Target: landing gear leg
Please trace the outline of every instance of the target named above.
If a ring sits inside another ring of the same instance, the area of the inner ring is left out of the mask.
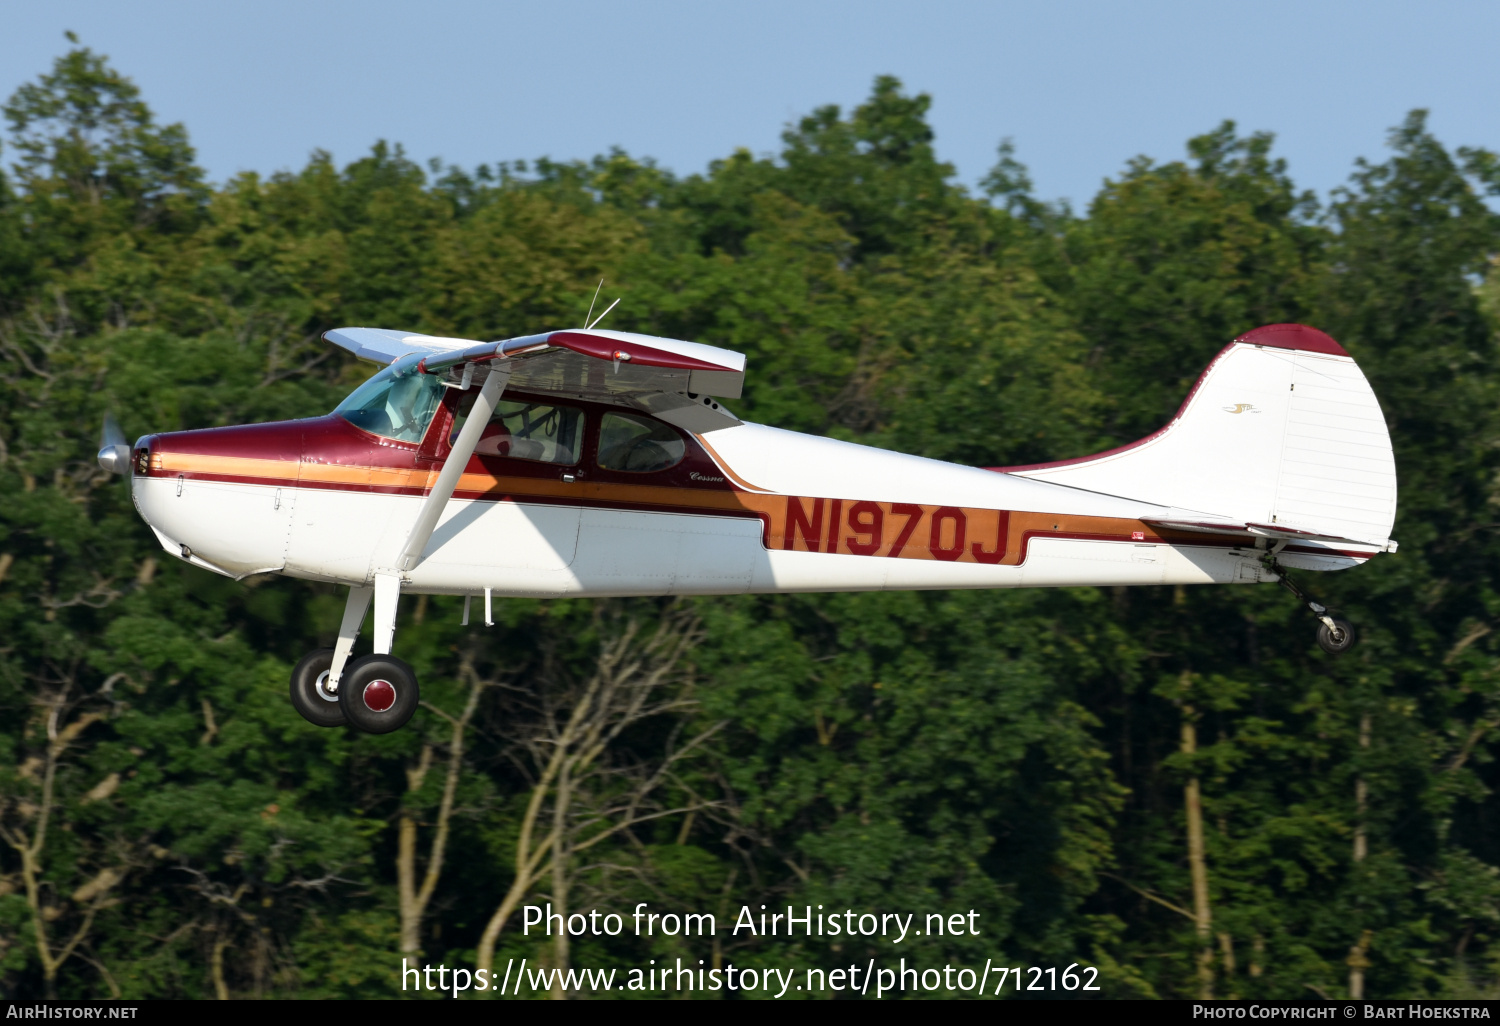
[[[374,592],[371,587],[351,587],[335,647],[329,682],[329,690],[335,694],[359,631],[370,605]]]
[[[393,642],[396,616],[400,590],[400,578],[393,574],[375,573],[373,590],[375,610],[373,627],[374,649],[375,654],[390,654]]]
[[[1317,634],[1318,645],[1330,654],[1340,654],[1350,649],[1355,641],[1354,629],[1347,621],[1330,616],[1325,606],[1313,600],[1291,580],[1272,554],[1265,557],[1263,561],[1267,569],[1276,575],[1279,583],[1309,608],[1320,623]]]
[[[304,657],[294,669],[290,684],[290,697],[293,705],[304,718],[317,726],[332,727],[343,725],[347,720],[338,700],[338,685],[359,630],[369,606],[373,592],[369,587],[353,587],[350,591],[335,648],[315,650]]]
[[[338,686],[338,704],[347,722],[367,733],[387,733],[398,729],[409,720],[421,700],[415,671],[405,662],[391,655],[401,578],[393,574],[376,573],[373,589],[361,589],[374,600],[374,652],[350,663]],[[351,591],[351,605],[355,600]]]

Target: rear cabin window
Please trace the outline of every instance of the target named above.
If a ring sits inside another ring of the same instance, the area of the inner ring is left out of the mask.
[[[438,377],[417,371],[419,357],[405,357],[377,373],[348,396],[334,411],[355,426],[380,436],[410,443],[420,443],[442,399],[443,388]]]
[[[524,401],[510,401],[501,399],[474,452],[483,456],[497,456],[571,466],[579,461],[584,420],[583,411],[572,407]],[[456,439],[473,406],[475,395],[469,394],[461,400],[449,437],[450,447]]]
[[[605,413],[601,423],[597,464],[603,469],[632,472],[648,472],[666,469],[681,461],[685,454],[685,443],[679,434],[668,425],[643,417],[619,413]]]

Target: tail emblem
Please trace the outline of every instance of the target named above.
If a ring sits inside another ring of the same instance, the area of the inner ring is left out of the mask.
[[[1239,403],[1232,406],[1228,406],[1221,408],[1227,412],[1233,414],[1239,414],[1247,412],[1259,414],[1258,413],[1262,412],[1249,403]]]

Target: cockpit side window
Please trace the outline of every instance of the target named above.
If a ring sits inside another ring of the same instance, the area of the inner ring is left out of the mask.
[[[598,466],[607,470],[644,473],[666,469],[681,461],[686,451],[685,443],[676,431],[664,423],[636,415],[610,412],[604,415],[601,422],[598,451]]]
[[[379,372],[350,394],[334,411],[357,427],[381,436],[409,443],[420,443],[433,416],[441,402],[443,389],[439,376],[418,371],[418,357],[406,357]]]
[[[578,408],[521,400],[500,399],[474,450],[480,456],[497,456],[563,465],[577,464],[583,432],[584,413]],[[453,444],[473,407],[475,396],[471,391],[460,400],[449,434],[449,445]]]

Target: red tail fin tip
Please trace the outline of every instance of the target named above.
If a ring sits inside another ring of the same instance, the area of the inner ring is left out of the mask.
[[[1345,357],[1349,355],[1343,347],[1329,335],[1315,328],[1295,323],[1283,323],[1259,327],[1236,338],[1235,342],[1293,350],[1299,350]]]

